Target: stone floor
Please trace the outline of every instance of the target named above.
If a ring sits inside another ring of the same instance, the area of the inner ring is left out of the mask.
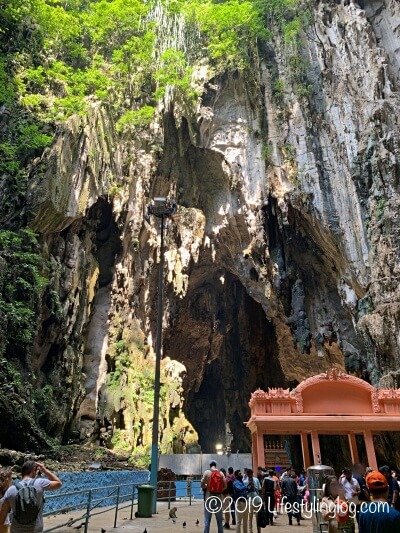
[[[115,509],[110,509],[99,515],[90,517],[89,531],[100,533],[102,529],[110,533],[170,533],[178,531],[185,533],[202,533],[204,524],[203,517],[203,502],[199,500],[193,500],[191,507],[187,501],[178,501],[170,504],[177,507],[177,520],[174,525],[168,517],[168,504],[163,502],[157,504],[157,513],[150,518],[136,518],[130,519],[130,508],[119,511],[117,519],[116,528],[114,526]],[[313,533],[312,519],[302,519],[300,528],[296,525],[289,526],[287,516],[279,514],[273,527],[268,526],[261,531],[267,533],[272,530],[277,532],[288,533],[299,531],[306,533]],[[71,513],[51,516],[44,519],[44,531],[49,530],[68,521],[72,518],[78,518],[83,515],[82,511]],[[61,533],[76,533],[77,529],[82,533],[85,527],[77,528],[85,520],[81,519],[69,527],[63,526],[54,531]],[[212,520],[210,533],[217,533],[216,521]],[[235,528],[231,526],[231,531],[235,533]],[[199,525],[195,524],[199,519]]]

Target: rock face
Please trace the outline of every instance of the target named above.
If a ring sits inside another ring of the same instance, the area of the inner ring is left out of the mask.
[[[161,430],[162,450],[182,451],[199,442],[204,451],[214,451],[215,442],[231,439],[232,450],[249,451],[250,437],[243,425],[249,414],[248,401],[254,388],[295,386],[302,379],[337,365],[377,385],[399,386],[400,314],[399,182],[400,176],[400,4],[394,0],[319,1],[315,9],[315,23],[305,31],[301,46],[294,47],[277,40],[263,49],[255,84],[235,73],[208,80],[196,114],[183,116],[173,99],[162,109],[162,121],[130,138],[116,138],[108,110],[94,108],[88,118],[71,118],[41,162],[44,173],[33,174],[29,196],[30,227],[43,235],[44,251],[54,268],[54,289],[59,296],[62,311],[59,321],[47,325],[44,312],[41,330],[35,345],[35,365],[39,385],[52,384],[56,409],[44,425],[48,433],[58,437],[103,440],[141,452],[150,442],[158,267],[160,243],[157,221],[144,221],[144,207],[154,195],[174,195],[178,204],[178,216],[167,224]]]

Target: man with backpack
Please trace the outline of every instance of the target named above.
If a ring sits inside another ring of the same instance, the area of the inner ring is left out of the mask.
[[[21,475],[22,479],[8,488],[4,496],[4,501],[0,513],[0,524],[4,524],[5,519],[11,508],[13,516],[10,533],[39,533],[43,531],[43,516],[44,494],[44,490],[56,490],[62,486],[61,480],[41,463],[32,461],[28,461],[23,464],[21,471]],[[47,478],[39,477],[42,472]]]
[[[227,485],[225,477],[216,467],[216,462],[211,460],[210,468],[204,472],[201,482],[201,487],[205,493],[205,499],[204,506],[205,504],[204,517],[205,521],[204,528],[204,533],[209,533],[212,515],[215,515],[217,523],[218,533],[223,533],[223,493],[226,491]]]
[[[275,500],[276,482],[274,478],[274,470],[270,469],[268,472],[268,476],[264,477],[262,488],[262,494],[264,498],[266,513],[267,517],[267,521],[269,525],[274,525],[273,520],[274,516],[275,504]]]

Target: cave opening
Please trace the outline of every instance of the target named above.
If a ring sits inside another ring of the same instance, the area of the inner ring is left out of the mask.
[[[257,388],[280,387],[285,385],[285,380],[277,358],[277,341],[274,325],[267,318],[261,305],[250,296],[239,279],[231,273],[208,265],[206,269],[199,268],[202,274],[193,272],[188,293],[175,309],[174,326],[166,332],[164,340],[165,355],[182,362],[187,367],[187,375],[184,385],[186,392],[184,413],[199,435],[199,443],[204,453],[214,453],[217,442],[230,446],[233,452],[248,452],[252,449],[250,432],[244,425],[250,415],[248,404],[251,395]]]
[[[112,205],[104,199],[100,198],[92,208],[89,213],[89,219],[95,219],[97,223],[95,230],[95,237],[94,242],[96,249],[94,254],[98,262],[99,272],[98,284],[99,288],[105,287],[111,283],[113,278],[116,258],[121,252],[120,232],[114,217]]]

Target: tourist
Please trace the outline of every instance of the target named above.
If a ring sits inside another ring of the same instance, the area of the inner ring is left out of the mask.
[[[398,505],[399,493],[399,487],[397,482],[391,475],[391,470],[389,466],[385,465],[379,468],[379,472],[384,475],[388,483],[388,502],[390,506],[394,508]]]
[[[281,476],[280,477],[280,481],[287,477],[290,477],[292,472],[292,466],[288,466]]]
[[[291,476],[286,476],[282,479],[281,483],[281,487],[283,495],[285,499],[285,509],[287,512],[289,521],[289,525],[293,525],[292,524],[293,515],[296,519],[298,525],[300,525],[301,511],[301,506],[298,497],[298,489],[296,480],[297,476],[294,472]]]
[[[222,472],[218,471],[215,461],[210,461],[210,468],[204,472],[201,482],[201,487],[205,493],[204,518],[204,533],[209,533],[212,516],[215,515],[217,525],[218,533],[223,533],[223,515],[222,511],[223,505],[223,499],[222,494],[226,489],[226,480]],[[220,485],[216,491],[214,489],[214,483]],[[215,471],[219,474],[214,474]]]
[[[257,477],[259,480],[261,485],[262,485],[263,479],[266,474],[264,467],[258,466],[257,471]]]
[[[53,473],[44,466],[44,464],[32,461],[27,461],[22,466],[21,473],[22,479],[19,485],[26,486],[32,483],[32,479],[37,492],[37,500],[40,507],[36,520],[31,524],[20,524],[16,516],[16,497],[19,490],[16,485],[11,485],[7,490],[4,496],[4,501],[0,513],[0,524],[4,524],[6,518],[11,509],[13,513],[13,517],[10,529],[11,533],[39,533],[43,531],[43,512],[44,490],[56,490],[62,486],[61,480]],[[45,478],[39,476],[44,473]]]
[[[12,470],[9,468],[1,468],[0,471],[0,511],[3,503],[3,498],[7,490],[12,484]],[[1,533],[8,533],[9,529],[10,519],[8,514],[4,521],[4,522],[0,528]]]
[[[371,502],[362,502],[359,519],[359,533],[399,533],[400,529],[400,513],[391,507],[387,502],[389,489],[389,485],[386,476],[377,471],[373,471],[366,476],[366,482],[371,498]]]
[[[233,468],[229,466],[228,471],[226,478],[227,484],[227,491],[230,497],[230,513],[232,520],[232,525],[236,525],[235,507],[234,496],[233,483],[235,479]],[[225,513],[224,517],[226,526],[224,526],[228,529],[230,528],[229,523],[229,508]],[[228,512],[228,517],[227,515]]]
[[[301,472],[301,474],[300,472],[298,483],[300,487],[305,486],[306,484],[306,475],[307,475],[305,470],[303,468]]]
[[[223,502],[222,509],[224,521],[223,528],[228,529],[230,529],[230,499],[228,491],[228,483],[226,483],[226,487],[223,492],[222,495],[222,500]],[[227,479],[227,473],[225,469],[226,468],[220,468],[220,472],[225,476],[225,479]]]
[[[356,519],[358,524],[359,519],[359,515],[361,503],[369,501],[369,493],[366,485],[365,476],[365,466],[361,463],[355,463],[353,466],[353,476],[357,481],[360,487],[360,491],[358,494],[358,503],[356,503]]]
[[[357,481],[359,485],[361,490],[358,496],[360,501],[367,501],[369,500],[367,487],[365,479],[366,471],[365,465],[361,463],[355,463],[353,466],[353,476]]]
[[[328,533],[338,533],[339,531],[337,517],[337,511],[338,499],[344,500],[344,487],[339,482],[336,476],[327,476],[323,489],[323,496],[321,502],[321,511],[323,519],[327,521],[328,525]]]
[[[360,485],[357,480],[352,474],[352,469],[347,467],[343,469],[342,474],[339,479],[339,481],[343,486],[345,490],[345,496],[346,500],[355,504],[359,504],[359,500],[358,496],[361,491]]]
[[[236,470],[234,473],[235,477],[235,481],[233,483],[234,491],[234,495],[236,514],[236,532],[241,533],[243,524],[243,533],[248,533],[248,506],[247,495],[248,493],[247,488],[243,482],[243,476],[240,470]]]
[[[359,496],[361,489],[359,484],[352,474],[352,469],[345,466],[339,479],[340,484],[344,487],[344,496],[345,500],[350,506],[352,513],[348,515],[347,521],[343,524],[342,522],[339,526],[344,529],[350,533],[355,533],[355,519],[357,506],[360,502],[359,501]]]
[[[230,467],[228,468],[232,471],[231,475],[227,473],[225,469],[221,467],[220,471],[224,474],[226,481],[226,488],[222,494],[223,500],[223,509],[222,507],[224,521],[223,528],[226,529],[230,529],[230,523],[232,504],[234,509],[233,494],[233,482],[232,477],[234,480],[233,469],[234,468]],[[236,523],[234,517],[234,511],[232,516],[233,520],[233,526]],[[229,475],[229,481],[227,480]]]
[[[276,482],[274,478],[274,470],[269,470],[268,476],[264,478],[262,488],[262,493],[264,500],[267,517],[268,524],[273,525],[274,512],[275,506],[275,500]]]
[[[261,487],[260,483],[258,479],[254,474],[252,469],[247,469],[248,479],[247,485],[248,509],[248,514],[249,512],[248,521],[248,525],[249,533],[253,533],[253,518],[254,514],[256,514],[260,507],[260,503],[263,503],[259,495],[261,491]]]
[[[399,481],[400,477],[399,473],[396,471],[392,471],[392,475],[393,479],[397,482],[397,485],[399,488],[400,489]],[[399,496],[396,503],[399,504],[400,497]],[[398,505],[396,507],[397,510],[399,510]]]
[[[275,503],[275,508],[273,514],[276,519],[279,512],[279,509],[282,497],[281,491],[280,480],[278,476],[276,474],[275,469],[273,475],[274,476],[272,476],[276,483],[276,487],[274,495]]]

